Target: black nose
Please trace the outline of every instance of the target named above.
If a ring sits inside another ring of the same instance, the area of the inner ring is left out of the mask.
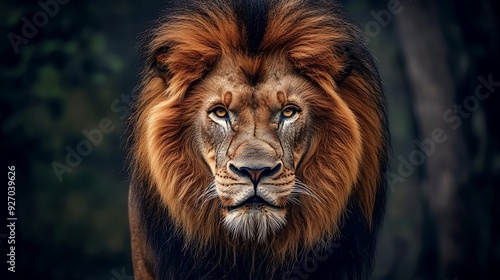
[[[240,176],[250,178],[253,184],[257,185],[262,178],[271,176],[277,173],[281,168],[281,164],[279,162],[276,166],[272,167],[248,167],[244,166],[239,168],[232,164],[228,165],[232,171]]]

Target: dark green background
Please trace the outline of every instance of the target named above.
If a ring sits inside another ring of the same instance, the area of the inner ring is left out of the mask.
[[[26,44],[20,44],[18,53],[9,41],[9,32],[22,36],[23,16],[33,23],[33,16],[43,8],[35,1],[0,1],[1,66],[0,103],[2,153],[0,169],[7,175],[7,166],[16,165],[16,214],[18,218],[16,234],[16,277],[26,279],[131,279],[132,272],[127,215],[127,171],[124,163],[123,132],[127,101],[137,83],[141,60],[137,50],[138,36],[151,25],[168,3],[159,1],[80,1],[72,0],[60,7]],[[456,233],[457,242],[471,248],[463,263],[474,268],[459,275],[463,269],[440,271],[434,259],[438,252],[435,238],[429,236],[428,228],[433,228],[425,196],[419,187],[426,173],[420,168],[404,182],[390,188],[387,218],[381,236],[374,279],[448,279],[490,276],[500,259],[499,230],[499,209],[494,200],[498,197],[500,162],[498,136],[492,125],[498,115],[493,114],[500,104],[497,97],[488,99],[459,130],[466,140],[472,177],[466,187],[460,187],[455,203],[468,210],[462,226],[475,234]],[[418,129],[419,121],[412,106],[416,93],[411,88],[400,40],[395,29],[395,18],[406,16],[404,10],[376,32],[367,35],[368,45],[376,57],[388,96],[390,125],[392,131],[394,168],[398,168],[397,155],[407,155],[416,148],[412,140],[425,138]],[[468,28],[485,31],[476,38],[469,36],[458,48],[466,50],[463,56],[452,53],[444,54],[450,62],[450,72],[456,72],[462,60],[477,61],[475,70],[467,71],[465,77],[454,76],[458,85],[462,79],[477,83],[476,76],[490,74],[488,60],[497,60],[494,49],[498,44],[498,27],[487,25],[496,21],[498,13],[492,1],[441,1],[438,6],[441,25],[448,43],[453,42],[453,32],[467,33]],[[109,119],[115,130],[103,134],[102,138],[71,172],[64,173],[60,182],[53,169],[54,161],[65,165],[68,148],[75,150],[87,137],[81,132],[97,129],[102,119]],[[363,31],[375,19],[373,13],[387,8],[388,1],[357,1],[344,2],[347,14]],[[2,270],[6,269],[5,262],[7,229],[0,228]],[[474,88],[458,88],[455,99],[459,102]],[[400,1],[402,5],[432,5],[413,1]],[[470,9],[480,17],[465,17]],[[489,45],[481,49],[484,43],[484,37]]]

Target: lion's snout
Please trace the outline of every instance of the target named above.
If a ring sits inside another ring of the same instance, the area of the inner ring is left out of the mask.
[[[255,187],[256,187],[261,180],[265,178],[269,178],[281,171],[283,164],[279,159],[278,161],[279,156],[275,149],[268,143],[259,139],[252,139],[243,142],[237,147],[231,157],[232,159],[227,164],[227,168],[236,175],[242,178],[249,178]]]
[[[275,166],[271,166],[263,164],[256,164],[258,165],[251,164],[247,164],[248,166],[242,165],[244,166],[238,167],[234,163],[229,163],[229,169],[236,174],[241,177],[248,177],[252,182],[254,186],[257,186],[261,179],[266,177],[270,177],[277,173],[281,170],[282,164],[280,163],[275,164]]]

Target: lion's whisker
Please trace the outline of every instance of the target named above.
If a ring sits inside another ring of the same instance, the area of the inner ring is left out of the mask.
[[[289,197],[288,200],[289,203],[300,206],[302,205],[301,201],[297,198],[299,197],[293,196],[294,193],[292,191],[292,196]]]
[[[307,195],[313,198],[322,203],[326,203],[326,201],[319,196],[316,192],[307,185],[299,180],[300,179],[295,178],[295,187],[292,193],[302,194]]]
[[[218,197],[215,186],[215,182],[212,180],[211,182],[205,189],[198,197],[197,201],[200,202],[201,200],[201,205],[203,206],[206,202],[216,198]]]

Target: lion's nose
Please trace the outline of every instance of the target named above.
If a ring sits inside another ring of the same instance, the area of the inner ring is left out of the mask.
[[[258,184],[261,179],[265,177],[269,177],[277,173],[278,173],[281,168],[281,163],[277,163],[274,167],[267,167],[269,166],[261,167],[246,167],[248,166],[236,167],[235,165],[231,164],[229,166],[232,171],[240,176],[250,178],[250,179],[255,186]]]

